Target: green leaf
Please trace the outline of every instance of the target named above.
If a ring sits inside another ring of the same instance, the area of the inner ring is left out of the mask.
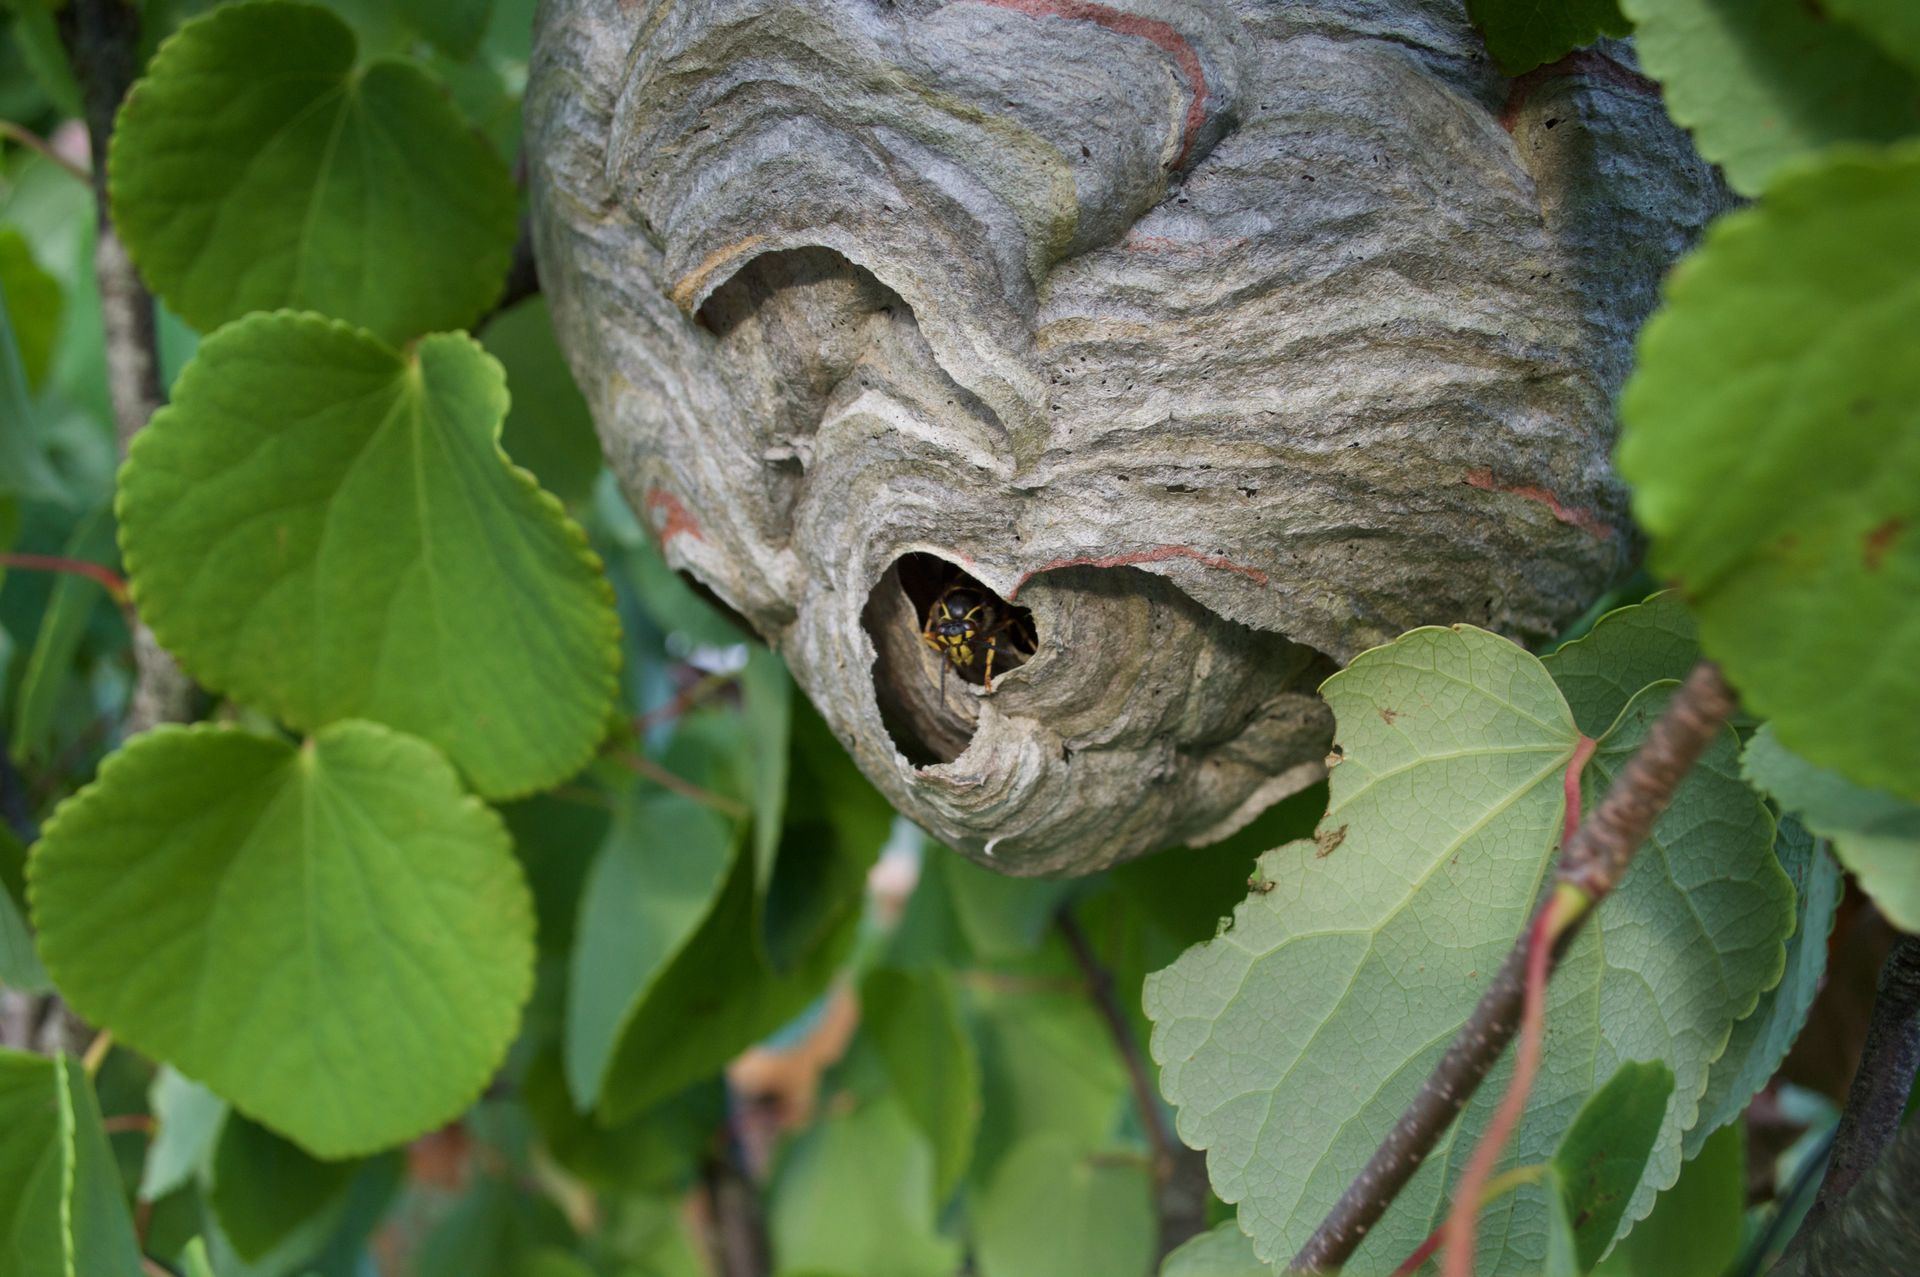
[[[866,875],[888,827],[861,815],[873,801],[862,781],[860,792],[843,792],[837,784],[816,785],[793,809],[798,825],[780,840],[772,881],[761,890],[760,863],[745,831],[691,800],[638,787],[625,802],[587,887],[569,991],[566,1074],[577,1105],[597,1104],[602,1120],[612,1122],[641,1111],[707,1075],[803,1009],[824,990],[858,931]],[[680,722],[664,766],[738,802],[753,791],[763,771],[763,729],[749,714],[698,714]],[[834,743],[832,760],[817,752],[805,764],[851,771]],[[647,936],[635,936],[634,917],[648,918]]]
[[[1699,623],[1701,642],[1754,713],[1773,720],[1783,742],[1820,766],[1840,769],[1857,782],[1920,799],[1920,569],[1920,360],[1896,357],[1920,326],[1920,143],[1880,154],[1847,152],[1783,178],[1758,206],[1722,218],[1669,280],[1665,304],[1643,330],[1638,369],[1624,392],[1619,468],[1635,486],[1635,514],[1654,540],[1654,564],[1683,588]]]
[[[32,933],[26,921],[24,903],[24,866],[28,852],[6,825],[0,821],[0,985],[28,994],[45,993],[51,989],[51,983],[35,949]]]
[[[167,1065],[157,1072],[148,1101],[159,1130],[147,1149],[138,1196],[145,1201],[154,1202],[188,1183],[209,1165],[228,1111],[226,1103],[215,1094]]]
[[[1909,0],[1825,0],[1824,9],[1830,15],[1854,26],[1872,38],[1884,52],[1903,62],[1909,71],[1920,72],[1920,9]]]
[[[0,226],[0,306],[8,312],[28,390],[38,390],[47,376],[55,342],[61,326],[64,298],[59,282],[39,265],[24,235],[14,226]]]
[[[1164,1093],[1178,1106],[1182,1137],[1208,1151],[1211,1177],[1269,1263],[1288,1259],[1336,1199],[1457,1031],[1529,917],[1562,835],[1562,782],[1579,730],[1542,663],[1502,638],[1464,627],[1419,630],[1361,656],[1324,686],[1343,759],[1332,771],[1330,807],[1316,840],[1285,845],[1260,861],[1265,884],[1237,909],[1232,930],[1148,979],[1145,996]],[[1551,1154],[1580,1100],[1623,1059],[1664,1060],[1676,1074],[1676,1094],[1628,1219],[1679,1171],[1681,1139],[1732,1026],[1779,977],[1791,914],[1790,886],[1773,858],[1771,818],[1737,776],[1737,743],[1725,732],[1690,775],[1619,886],[1573,945],[1550,988],[1546,1061],[1505,1164],[1535,1164]],[[1504,1089],[1511,1061],[1500,1064],[1445,1140],[1361,1246],[1355,1271],[1391,1268],[1439,1224],[1452,1183]],[[1482,1221],[1480,1270],[1539,1261],[1548,1227],[1540,1194],[1503,1197]],[[1582,794],[1596,800],[1643,739],[1671,689],[1664,683],[1639,694],[1597,746]]]
[[[0,432],[0,493],[62,504],[70,498],[65,483],[49,464],[37,437],[28,370],[22,351],[34,339],[19,327],[16,316],[26,314],[11,297],[12,281],[0,276],[0,420],[7,424]]]
[[[30,895],[48,970],[78,1012],[149,1055],[167,1061],[320,1157],[338,1157],[378,1149],[451,1119],[479,1093],[505,1052],[532,984],[532,907],[499,819],[461,789],[451,766],[423,743],[367,722],[331,725],[302,746],[222,727],[163,727],[131,741],[103,765],[98,779],[56,810],[29,862]]]
[[[629,791],[587,880],[568,987],[565,1050],[566,1078],[577,1108],[591,1108],[597,1103],[623,1033],[655,987],[716,908],[738,854],[740,831],[717,813],[680,797],[635,788]]]
[[[1257,1259],[1249,1238],[1240,1231],[1236,1222],[1229,1220],[1186,1242],[1167,1256],[1160,1270],[1160,1277],[1273,1277],[1275,1269]]]
[[[890,803],[866,779],[820,715],[803,696],[792,699],[790,730],[780,735],[791,751],[779,759],[784,813],[777,824],[771,881],[766,883],[761,922],[769,963],[782,972],[804,961],[858,915],[863,906],[867,874],[891,833],[895,814]],[[766,752],[755,750],[754,767],[764,769]],[[765,788],[764,770],[755,770],[757,783]],[[753,692],[749,685],[749,717]]]
[[[53,743],[54,720],[61,693],[72,675],[74,659],[93,611],[108,598],[98,582],[76,574],[62,573],[55,583],[18,689],[9,749],[17,757],[46,760]],[[114,547],[114,525],[110,509],[101,508],[81,521],[64,548],[64,557],[87,562],[110,562]]]
[[[1144,1277],[1152,1268],[1156,1230],[1151,1176],[1144,1157],[1098,1154],[1057,1133],[1041,1133],[1022,1142],[1004,1158],[976,1209],[974,1243],[981,1277]]]
[[[311,315],[253,315],[208,337],[176,387],[175,398],[138,436],[120,478],[121,543],[136,602],[159,638],[202,684],[257,706],[304,731],[352,716],[374,719],[440,745],[484,796],[509,796],[557,784],[588,762],[609,718],[617,681],[618,631],[611,591],[582,532],[528,474],[507,463],[496,442],[507,400],[498,365],[464,335],[431,335],[406,355],[352,329]]]
[[[507,167],[462,120],[439,87],[410,61],[385,58],[357,68],[355,36],[340,19],[318,6],[267,1],[218,8],[184,25],[160,50],[121,108],[107,162],[113,219],[143,276],[169,307],[203,332],[255,310],[290,307],[314,310],[365,327],[391,342],[472,323],[500,293],[517,229],[515,191]]]
[[[976,1187],[989,1183],[999,1164],[1018,1143],[1039,1133],[1058,1132],[1079,1147],[1099,1146],[1111,1137],[1128,1102],[1128,1078],[1105,1025],[1068,960],[1060,956],[1054,980],[1014,978],[1004,986],[992,984],[968,990],[980,1054],[983,1107],[970,1176]],[[1048,955],[1058,956],[1057,940]]]
[[[919,972],[879,968],[868,975],[861,992],[862,1028],[875,1045],[900,1103],[933,1149],[935,1166],[934,1201],[944,1203],[958,1186],[970,1162],[981,1115],[980,1066],[974,1044],[961,1018],[958,1001],[947,972],[937,968]]]
[[[1612,1242],[1660,1134],[1674,1086],[1674,1074],[1664,1063],[1627,1061],[1620,1064],[1606,1083],[1588,1098],[1556,1148],[1550,1163],[1575,1244],[1578,1272],[1590,1271]]]
[[[725,1092],[718,1079],[709,1079],[619,1124],[604,1125],[574,1107],[557,1053],[549,1052],[536,1059],[521,1087],[529,1110],[554,1161],[589,1185],[616,1193],[659,1194],[682,1190],[693,1180],[725,1116]]]
[[[1798,814],[1812,832],[1829,839],[1834,853],[1893,925],[1907,931],[1920,930],[1920,805],[1854,784],[1840,774],[1813,765],[1784,748],[1769,723],[1750,742],[1744,761],[1747,778],[1788,810]]]
[[[492,0],[399,0],[399,7],[409,23],[436,46],[453,58],[462,59],[472,56],[486,30],[492,7]]]
[[[884,1099],[865,1104],[850,1113],[830,1115],[800,1134],[776,1171],[768,1226],[779,1273],[885,1274],[889,1277],[951,1277],[960,1263],[960,1247],[936,1232],[931,1151],[898,1105]]]
[[[989,963],[1020,959],[1030,954],[1053,923],[1058,907],[1074,889],[1073,881],[1009,877],[940,848],[929,850],[929,866],[944,876],[946,890],[961,930],[976,956]]]
[[[1702,155],[1721,166],[1734,190],[1751,197],[1759,195],[1788,162],[1844,141],[1889,142],[1920,132],[1920,82],[1852,27],[1827,20],[1823,12],[1798,0],[1747,0],[1739,5],[1713,0],[1621,0],[1621,8],[1635,25],[1635,48],[1644,69],[1661,83],[1668,114],[1691,132]]]
[[[1596,1271],[1602,1277],[1719,1277],[1729,1271],[1741,1247],[1745,1209],[1746,1177],[1743,1126],[1736,1123],[1720,1127],[1685,1164],[1675,1185],[1660,1195],[1651,1213],[1628,1234]]]
[[[502,364],[513,398],[500,436],[503,448],[514,461],[536,475],[545,489],[552,492],[571,508],[586,504],[602,467],[601,449],[588,407],[559,349],[545,298],[535,297],[489,320],[481,336],[482,346]]]
[[[755,646],[749,650],[747,664],[740,680],[747,734],[747,752],[751,763],[749,784],[753,814],[752,841],[756,892],[765,892],[774,874],[786,800],[792,711],[793,685],[784,664],[772,650]]]
[[[0,1048],[0,1271],[31,1277],[140,1277],[141,1263],[133,1227],[90,1083],[77,1062],[64,1055],[54,1059]]]
[[[1796,890],[1795,930],[1786,945],[1786,969],[1779,984],[1763,993],[1754,1011],[1735,1025],[1725,1052],[1710,1065],[1708,1088],[1701,1101],[1700,1118],[1685,1136],[1684,1151],[1689,1158],[1697,1156],[1715,1131],[1737,1120],[1751,1099],[1776,1073],[1805,1022],[1825,973],[1828,940],[1842,884],[1838,866],[1801,823],[1790,817],[1780,820],[1775,841],[1776,859]]]
[[[1617,609],[1600,618],[1589,633],[1542,658],[1583,733],[1596,738],[1605,733],[1635,694],[1652,682],[1684,679],[1700,657],[1694,622],[1677,591],[1663,591],[1638,604]]]
[[[416,1277],[520,1277],[520,1266],[545,1247],[567,1245],[575,1240],[572,1230],[553,1202],[518,1190],[504,1180],[488,1175],[480,1178],[426,1239],[418,1254]]]
[[[267,1129],[236,1115],[224,1121],[212,1161],[212,1182],[206,1199],[229,1242],[244,1260],[260,1259],[343,1194],[361,1165],[356,1161],[321,1162]]]
[[[1602,35],[1625,36],[1633,29],[1620,13],[1618,0],[1469,0],[1468,11],[1471,21],[1483,34],[1489,51],[1507,76],[1516,76],[1594,42]]]

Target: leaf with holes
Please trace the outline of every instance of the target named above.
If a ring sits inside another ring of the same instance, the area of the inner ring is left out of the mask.
[[[1164,1091],[1178,1108],[1182,1136],[1208,1151],[1210,1175],[1267,1262],[1285,1261],[1307,1238],[1445,1049],[1520,932],[1549,873],[1564,826],[1564,778],[1580,735],[1565,701],[1540,661],[1498,636],[1464,627],[1419,630],[1361,656],[1325,685],[1344,759],[1332,770],[1330,806],[1317,839],[1289,844],[1263,856],[1258,874],[1273,886],[1240,904],[1231,930],[1148,979],[1145,999]],[[1727,731],[1688,778],[1621,884],[1574,943],[1548,993],[1548,1039],[1541,1077],[1503,1165],[1533,1164],[1550,1156],[1581,1100],[1624,1059],[1663,1060],[1674,1070],[1677,1092],[1627,1216],[1631,1220],[1678,1171],[1681,1139],[1732,1026],[1779,977],[1791,914],[1790,886],[1771,855],[1772,820],[1737,775],[1737,743]],[[1368,1238],[1354,1261],[1356,1270],[1387,1269],[1411,1252],[1442,1219],[1449,1190],[1511,1075],[1509,1055]],[[1537,1262],[1548,1241],[1547,1197],[1538,1188],[1499,1199],[1481,1223],[1481,1271]],[[1636,695],[1597,745],[1582,788],[1589,801],[1602,794],[1664,705],[1670,684]]]
[[[363,333],[315,316],[281,313],[249,317],[207,338],[179,381],[173,401],[138,436],[120,478],[121,543],[135,599],[157,636],[204,685],[251,703],[306,731],[351,716],[376,720],[439,745],[485,796],[507,796],[557,784],[587,763],[607,723],[618,676],[618,625],[608,584],[580,529],[497,445],[507,397],[498,365],[464,335],[431,335],[405,355]]]
[[[142,274],[169,307],[204,332],[252,311],[286,307],[309,308],[365,327],[391,342],[470,323],[501,293],[517,229],[516,194],[505,163],[462,120],[440,87],[410,60],[384,58],[356,67],[356,39],[346,23],[319,6],[268,1],[219,8],[187,24],[165,42],[121,108],[107,161],[113,220]]]
[[[1642,332],[1639,367],[1624,392],[1618,465],[1635,487],[1634,511],[1652,538],[1654,566],[1682,586],[1698,622],[1701,642],[1754,713],[1773,721],[1781,742],[1819,766],[1841,770],[1856,782],[1920,800],[1920,538],[1920,360],[1903,357],[1920,322],[1920,142],[1881,153],[1839,153],[1781,180],[1758,205],[1723,218],[1669,280],[1664,304]]]
[[[1792,162],[1842,142],[1892,142],[1920,131],[1920,81],[1855,28],[1828,20],[1818,8],[1801,0],[1752,0],[1736,5],[1707,0],[1621,0],[1621,7],[1635,25],[1635,48],[1644,69],[1660,82],[1669,115],[1691,133],[1702,155],[1721,166],[1732,186],[1744,196],[1761,195],[1778,172]]]
[[[139,1248],[92,1088],[79,1063],[62,1054],[58,1059],[0,1049],[0,1271],[38,1277],[138,1277],[142,1270]]]
[[[453,769],[427,745],[374,724],[348,721],[329,727],[301,747],[225,727],[162,728],[134,739],[105,762],[98,779],[59,807],[29,861],[29,893],[47,967],[75,1010],[142,1051],[168,1062],[322,1158],[383,1148],[448,1120],[470,1103],[499,1066],[533,982],[532,903],[497,816],[461,789]]]

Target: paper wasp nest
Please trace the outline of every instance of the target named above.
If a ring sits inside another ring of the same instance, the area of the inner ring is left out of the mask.
[[[527,99],[527,139],[543,285],[614,469],[673,564],[712,590],[775,646],[868,776],[909,816],[952,846],[1012,874],[1085,872],[1156,848],[1220,836],[1320,776],[1332,725],[1313,689],[1339,662],[1416,624],[1469,622],[1535,640],[1577,614],[1629,557],[1623,493],[1608,471],[1613,397],[1661,274],[1723,196],[1618,46],[1509,81],[1492,67],[1460,4],[1435,0],[1115,0],[678,0],[546,0]],[[938,592],[964,579],[1010,627],[990,694],[920,640]]]

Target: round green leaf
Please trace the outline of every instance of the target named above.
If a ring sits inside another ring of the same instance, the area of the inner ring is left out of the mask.
[[[392,341],[471,323],[502,289],[517,228],[516,196],[507,167],[462,120],[440,87],[411,62],[388,58],[357,68],[355,36],[339,18],[318,6],[269,1],[222,7],[185,25],[163,45],[121,109],[108,158],[112,216],[143,276],[172,309],[203,332],[253,310],[289,306],[314,309],[361,325]]]
[[[1751,711],[1773,720],[1783,744],[1863,784],[1920,798],[1920,495],[1920,233],[1920,144],[1889,151],[1844,153],[1783,179],[1758,206],[1723,219],[1670,279],[1665,304],[1644,329],[1638,370],[1624,393],[1619,469],[1635,487],[1635,513],[1654,540],[1654,562],[1691,601],[1705,651],[1719,661]]]
[[[579,527],[498,449],[507,396],[498,365],[465,335],[431,335],[406,356],[359,331],[311,315],[254,315],[208,337],[183,375],[174,400],[139,435],[121,475],[118,503],[123,555],[142,616],[202,684],[263,708],[302,730],[352,716],[380,721],[440,745],[483,795],[500,798],[553,785],[586,764],[603,732],[617,683],[618,627],[610,589]]]
[[[1553,4],[1534,0],[1468,0],[1469,19],[1483,33],[1488,50],[1506,75],[1516,76],[1596,41],[1602,35],[1625,36],[1632,28],[1621,15],[1618,0],[1554,0]]]
[[[1256,890],[1236,911],[1231,930],[1149,978],[1144,995],[1164,1092],[1178,1109],[1182,1138],[1208,1151],[1210,1177],[1268,1263],[1287,1260],[1344,1190],[1464,1021],[1524,925],[1552,866],[1564,823],[1563,781],[1579,735],[1568,706],[1540,661],[1499,636],[1464,628],[1416,631],[1359,657],[1325,685],[1343,758],[1331,773],[1329,810],[1314,840],[1286,845],[1261,859]],[[1625,1059],[1664,1060],[1676,1075],[1675,1095],[1625,1218],[1640,1217],[1681,1165],[1681,1140],[1733,1025],[1779,977],[1791,915],[1790,886],[1773,858],[1771,818],[1737,775],[1737,741],[1726,731],[1687,779],[1624,879],[1572,946],[1548,992],[1546,1060],[1504,1165],[1532,1164],[1550,1156],[1582,1100]],[[1362,1245],[1354,1271],[1386,1271],[1441,1222],[1453,1182],[1504,1090],[1510,1054]],[[1505,1197],[1483,1217],[1478,1268],[1490,1273],[1537,1264],[1550,1236],[1545,1193]],[[1597,801],[1663,708],[1672,685],[1655,685],[1628,702],[1586,766],[1582,797]]]
[[[98,779],[56,810],[29,862],[30,895],[49,971],[79,1013],[213,1089],[240,1109],[326,1158],[371,1151],[444,1123],[470,1103],[499,1065],[533,982],[533,927],[530,897],[497,816],[462,790],[453,770],[431,747],[375,724],[349,721],[328,727],[301,747],[225,727],[163,728],[134,739],[104,764]]]
[[[1829,146],[1847,141],[1890,142],[1920,131],[1920,81],[1853,27],[1834,22],[1807,0],[1621,0],[1621,7],[1635,25],[1635,47],[1643,67],[1660,82],[1669,115],[1692,134],[1702,155],[1722,166],[1730,184],[1743,195],[1760,195],[1783,164]]]

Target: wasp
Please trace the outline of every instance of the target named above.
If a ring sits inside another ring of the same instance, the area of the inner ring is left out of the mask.
[[[994,599],[962,582],[954,582],[945,587],[928,610],[921,636],[924,642],[943,657],[941,697],[945,698],[945,679],[948,666],[964,674],[972,671],[977,663],[983,666],[985,691],[991,692],[993,664],[996,654],[1015,654],[1014,629],[1019,616],[1010,608],[1003,616]]]

